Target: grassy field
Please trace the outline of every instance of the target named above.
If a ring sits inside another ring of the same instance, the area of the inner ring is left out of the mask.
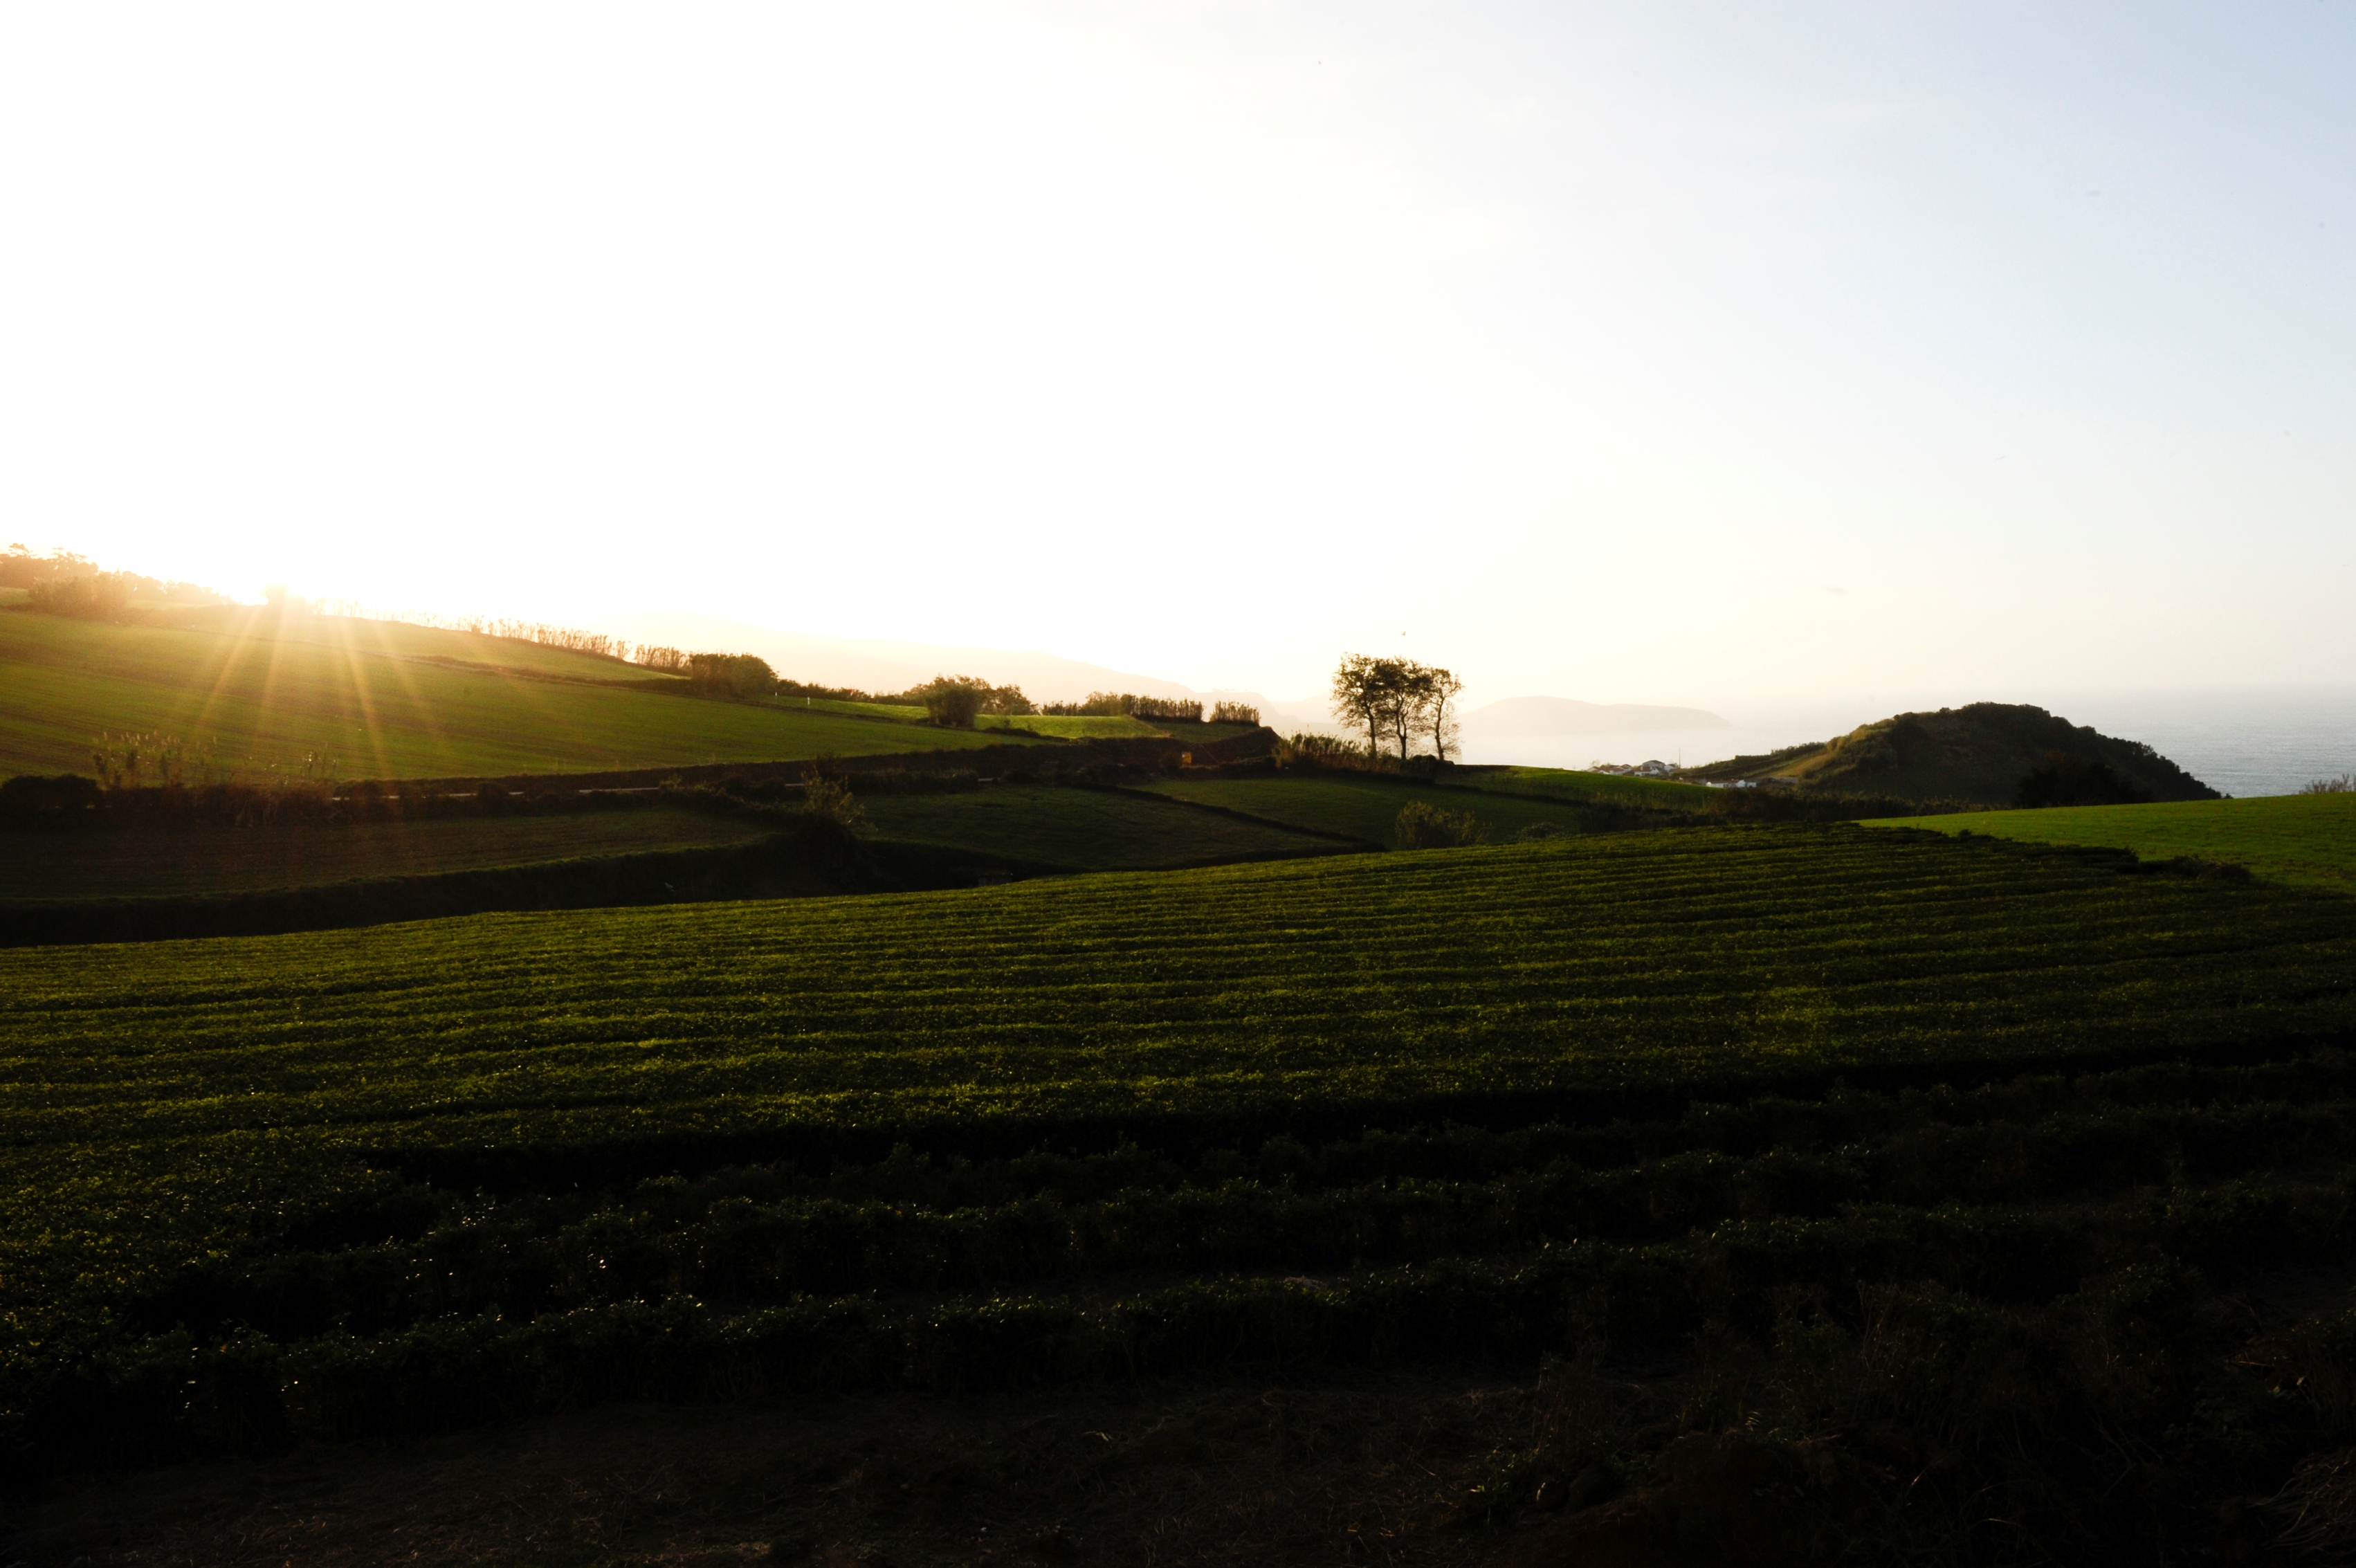
[[[1625,1391],[1600,1396],[1611,1420],[1499,1460],[1474,1503],[1508,1512],[1601,1454],[1638,1487],[1668,1434],[1754,1430],[1798,1444],[1845,1520],[1866,1501],[1966,1562],[2080,1519],[2099,1541],[2177,1510],[2211,1529],[2222,1492],[2276,1490],[2297,1460],[2356,1435],[2297,1369],[2346,1363],[2323,1286],[2280,1321],[2257,1279],[2346,1267],[2356,1179],[2356,1063],[2329,1047],[2356,1030],[2356,902],[2264,882],[2140,873],[2122,859],[1949,838],[1796,826],[1600,835],[1534,844],[1023,883],[977,892],[464,918],[346,933],[0,952],[0,1420],[33,1462],[100,1462],[463,1425],[608,1400],[800,1399],[843,1389],[974,1389],[1387,1364],[1408,1357],[1601,1359],[1604,1343],[1700,1369],[1657,1412]],[[1876,1455],[1935,1440],[1930,1478]],[[2164,1449],[2180,1482],[2130,1486]]]
[[[1125,715],[985,715],[976,718],[977,728],[1027,731],[1042,736],[1067,739],[1146,738],[1172,734],[1180,726],[1157,725]],[[1205,735],[1206,740],[1235,732],[1232,728],[1221,728],[1216,735]],[[1190,734],[1195,728],[1208,729],[1212,726],[1186,726]]]
[[[1526,827],[1542,823],[1576,832],[1580,820],[1573,803],[1538,798],[1511,799],[1423,786],[1374,775],[1295,773],[1285,778],[1162,780],[1143,786],[1175,799],[1224,808],[1314,832],[1349,835],[1377,844],[1391,845],[1398,813],[1408,801],[1423,800],[1452,811],[1469,811],[1483,825],[1491,841],[1508,840]]]
[[[252,777],[277,770],[382,779],[571,771],[862,755],[990,745],[991,737],[756,704],[701,701],[580,682],[659,680],[616,662],[468,634],[322,617],[280,624],[258,611],[210,612],[198,628],[112,626],[25,613],[0,614],[0,774],[90,771],[92,738],[101,732],[162,732],[212,749],[220,768]]]
[[[355,879],[423,875],[593,856],[747,842],[772,830],[761,825],[680,811],[642,810],[560,816],[286,825],[260,829],[200,827],[68,834],[18,834],[8,836],[0,864],[0,900],[11,902],[208,895],[286,888]]]
[[[2356,891],[2356,795],[2329,794],[1965,813],[1926,818],[1877,820],[1864,825],[1922,828],[1947,833],[1970,832],[2029,843],[2091,845],[2127,849],[2150,861],[2189,856],[2244,865],[2254,873],[2287,883]]]
[[[1039,865],[1075,870],[1138,870],[1274,855],[1330,853],[1333,844],[1276,828],[1130,795],[1091,789],[1000,785],[978,791],[948,795],[874,796],[862,800],[878,838],[984,852]]]
[[[1017,731],[1056,739],[1110,739],[1173,736],[1215,741],[1248,732],[1249,726],[1212,725],[1157,725],[1123,715],[984,714],[976,717],[976,730]],[[779,705],[803,711],[867,718],[894,723],[922,725],[927,723],[926,709],[916,705],[786,697],[778,699]]]
[[[1619,776],[1579,770],[1515,766],[1494,772],[1484,771],[1472,776],[1468,781],[1485,791],[1521,793],[1564,800],[1593,801],[1665,811],[1701,811],[1710,809],[1713,799],[1720,793],[1705,786],[1675,780]]]

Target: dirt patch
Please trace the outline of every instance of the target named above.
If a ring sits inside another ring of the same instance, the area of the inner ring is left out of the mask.
[[[851,1401],[792,1410],[616,1408],[402,1445],[315,1446],[267,1460],[192,1466],[76,1482],[15,1509],[0,1563],[350,1567],[383,1563],[561,1565],[798,1563],[814,1568],[916,1568],[941,1563],[1484,1563],[1538,1515],[1529,1508],[1468,1509],[1466,1500],[1499,1459],[1537,1443],[1557,1402],[1543,1386],[1468,1386],[1467,1381],[1386,1380],[1340,1388],[1234,1387],[1147,1394]]]

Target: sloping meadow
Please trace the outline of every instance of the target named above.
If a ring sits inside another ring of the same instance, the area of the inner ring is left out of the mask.
[[[1935,1283],[2007,1313],[2083,1293],[2122,1246],[2215,1271],[2344,1251],[2356,1076],[2336,1049],[2356,1035],[2356,901],[2261,883],[2157,873],[2128,857],[1858,830],[1784,827],[1687,831],[1011,886],[977,892],[466,918],[344,933],[0,953],[0,1277],[7,1435],[40,1464],[128,1458],[455,1424],[602,1398],[705,1398],[1361,1364],[1404,1357],[1577,1354],[1773,1323],[1812,1300],[1837,1337],[1865,1292]]]

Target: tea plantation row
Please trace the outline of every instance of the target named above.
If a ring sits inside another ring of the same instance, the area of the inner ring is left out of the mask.
[[[1692,831],[1014,886],[977,893],[504,917],[309,936],[0,954],[0,1304],[9,1316],[0,1417],[32,1460],[106,1459],[462,1422],[588,1400],[1175,1375],[1240,1364],[1301,1369],[1430,1355],[1526,1356],[1794,1336],[1846,1355],[1928,1311],[1991,1356],[2040,1367],[2079,1353],[2086,1324],[2143,1324],[2180,1366],[2149,1399],[2047,1379],[2052,1443],[2083,1450],[2084,1422],[2186,1423],[2194,1401],[2234,1414],[2200,1459],[2228,1478],[2275,1473],[2356,1415],[2266,1393],[2244,1343],[2196,1309],[2249,1269],[2317,1266],[2345,1254],[2356,1133],[2356,903],[2331,896],[1972,840],[1795,827]]]

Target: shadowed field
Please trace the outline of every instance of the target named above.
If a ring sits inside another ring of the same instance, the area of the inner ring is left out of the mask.
[[[648,810],[584,815],[289,824],[253,829],[203,826],[80,833],[20,833],[8,836],[0,864],[0,901],[19,901],[203,896],[294,887],[355,879],[420,875],[656,850],[750,842],[773,830],[764,825],[687,811]]]
[[[1569,833],[1578,832],[1582,822],[1575,801],[1535,796],[1525,799],[1432,788],[1376,775],[1295,773],[1285,777],[1260,779],[1163,779],[1144,786],[1171,799],[1223,808],[1312,832],[1341,834],[1385,846],[1392,845],[1398,811],[1410,801],[1423,801],[1451,811],[1472,813],[1494,843],[1510,839],[1526,828],[1541,823]]]
[[[874,796],[862,802],[875,835],[882,839],[977,851],[1044,867],[1090,871],[1146,869],[1233,860],[1333,853],[1336,845],[1270,824],[1242,821],[1127,792],[999,784],[983,790],[945,795]]]

